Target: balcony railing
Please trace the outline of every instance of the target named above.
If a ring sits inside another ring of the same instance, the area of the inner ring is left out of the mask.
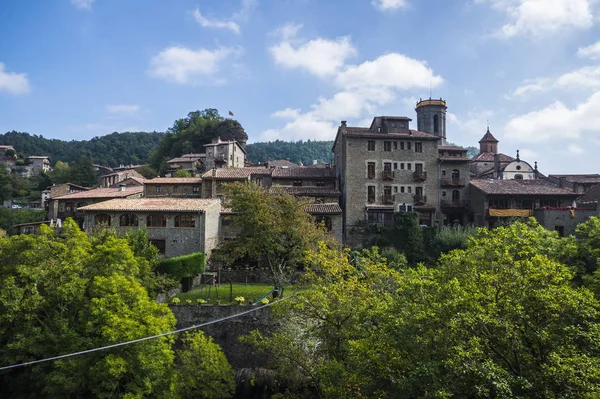
[[[441,207],[444,208],[466,208],[470,205],[468,200],[452,199],[451,199],[449,200],[442,200],[441,203]]]
[[[394,172],[390,170],[383,170],[382,173],[382,179],[385,180],[393,180],[394,178]]]
[[[382,198],[382,203],[385,204],[389,205],[390,204],[394,204],[394,196],[392,195],[383,195]]]
[[[428,197],[420,195],[415,195],[413,198],[415,206],[416,205],[424,205],[426,202]]]
[[[459,187],[463,187],[467,184],[465,178],[441,178],[440,181],[441,186]]]
[[[427,172],[423,171],[416,171],[413,173],[413,177],[414,181],[425,181],[427,177]]]

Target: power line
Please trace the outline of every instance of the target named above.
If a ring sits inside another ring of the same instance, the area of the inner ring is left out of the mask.
[[[184,328],[155,335],[124,342],[86,350],[48,358],[0,367],[0,371],[46,362],[86,354],[136,343],[158,338],[165,336],[190,330],[225,321],[269,307],[284,300],[286,300],[294,296],[296,294],[293,294],[288,297],[283,298],[278,301],[269,303],[265,305],[253,308],[249,310],[232,315],[223,317],[218,319]]]

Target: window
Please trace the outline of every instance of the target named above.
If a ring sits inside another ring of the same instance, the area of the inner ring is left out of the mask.
[[[181,215],[177,215],[175,218],[175,227],[181,227],[194,228],[195,226],[195,221],[192,215],[188,214],[185,214]]]
[[[162,191],[162,186],[155,186],[155,192],[157,193],[161,193]]]
[[[390,172],[392,169],[392,163],[388,162],[385,162],[384,165],[384,171]]]
[[[405,187],[403,186],[400,187],[400,192],[403,193],[405,192]]]
[[[173,188],[173,192],[176,193],[178,192],[178,186],[174,186]]]
[[[150,243],[156,247],[157,247],[159,254],[165,255],[166,240],[150,240]]]
[[[406,145],[406,149],[410,151],[411,149],[411,142],[407,142]]]
[[[395,162],[393,165],[394,165],[394,170],[397,170],[398,168],[398,163]]]
[[[433,120],[433,127],[434,133],[438,133],[439,131],[439,117],[438,115],[434,115]]]
[[[394,186],[394,193],[398,193],[398,187],[396,186]]]
[[[416,187],[415,190],[415,195],[419,196],[423,196],[423,187]]]
[[[374,203],[375,201],[375,186],[368,186],[368,198],[367,198],[369,203]]]
[[[391,122],[391,127],[394,128],[396,127],[396,123],[395,122]]]
[[[193,192],[195,193],[199,193],[201,189],[201,186],[193,186]]]
[[[555,231],[557,231],[559,236],[561,237],[565,237],[564,226],[557,226],[559,225],[555,226]]]
[[[149,215],[147,218],[147,227],[151,228],[155,228],[166,227],[166,218],[162,215],[158,214],[160,215]]]
[[[316,221],[317,225],[319,225],[323,224],[325,228],[327,231],[331,231],[332,229],[332,222],[331,217],[327,216],[316,216]]]
[[[367,165],[367,174],[369,179],[374,179],[375,177],[375,162],[368,162]]]
[[[446,176],[446,170],[442,170],[442,176]]]
[[[460,191],[456,190],[453,190],[452,193],[452,200],[453,204],[459,204],[460,200]]]
[[[514,177],[515,180],[523,180],[523,175],[521,174],[515,174]]]
[[[300,180],[297,180],[293,181],[293,186],[298,186],[296,187],[302,186],[302,181]]]
[[[447,194],[446,191],[442,191],[442,197],[446,197]]]
[[[384,196],[391,196],[392,194],[392,186],[384,186]]]
[[[224,216],[221,216],[221,226],[225,227],[231,225],[232,223],[232,216],[228,215]]]
[[[316,186],[319,187],[324,187],[325,185],[325,181],[321,180],[320,180],[316,182]]]
[[[407,193],[412,193],[412,188],[413,187],[409,186],[407,188]]]
[[[405,169],[405,164],[404,163],[400,163],[400,169],[403,170]]]
[[[95,224],[97,225],[104,224],[108,226],[111,226],[111,219],[109,215],[107,214],[99,214],[95,216]]]
[[[423,151],[422,147],[422,143],[421,142],[417,142],[414,147],[415,151],[415,152],[420,153],[424,152]]]
[[[129,213],[127,214],[122,214],[119,219],[119,222],[120,226],[138,227],[138,217],[134,214]]]
[[[74,211],[75,206],[74,203],[66,203],[65,207],[66,212],[70,212]]]
[[[263,178],[256,178],[256,183],[258,186],[262,186],[263,184]]]
[[[368,144],[368,151],[375,151],[375,141],[369,140],[367,144]]]
[[[460,177],[460,171],[457,169],[453,169],[452,172],[452,179],[454,180],[458,180]]]
[[[394,150],[397,150],[398,148],[398,142],[394,141],[393,144]]]
[[[521,170],[521,166],[519,165],[517,165],[516,168],[517,170]]]
[[[400,149],[403,150],[404,150],[405,147],[404,142],[400,142]]]
[[[410,170],[412,169],[412,164],[411,163],[407,163],[407,169]]]
[[[384,141],[384,151],[391,151],[391,142],[389,141]]]

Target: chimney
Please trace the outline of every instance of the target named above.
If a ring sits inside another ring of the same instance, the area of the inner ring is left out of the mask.
[[[559,187],[561,188],[565,188],[566,177],[559,177]]]
[[[216,168],[215,166],[212,170],[212,177],[216,177],[216,172],[217,174]]]
[[[347,121],[343,120],[341,122],[341,126],[344,127],[348,126],[347,125]]]
[[[494,161],[493,178],[495,179],[499,179],[500,177],[500,157],[498,153],[495,153],[494,156]]]
[[[119,192],[125,191],[126,189],[126,185],[124,184],[119,184]]]
[[[539,173],[537,163],[537,161],[535,161],[534,172],[534,179],[538,180],[537,179],[539,178]]]

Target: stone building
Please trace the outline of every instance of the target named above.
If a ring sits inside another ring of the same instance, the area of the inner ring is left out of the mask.
[[[126,170],[122,170],[102,176],[102,187],[107,188],[112,187],[116,187],[122,182],[127,179],[132,178],[136,178],[141,180],[145,180],[144,176],[140,174],[140,173],[133,169],[128,169]]]
[[[270,187],[271,183],[271,179],[272,169],[264,167],[244,167],[240,168],[216,168],[209,170],[202,175],[202,198],[216,198],[223,199],[224,195],[223,185],[237,182],[253,182],[265,187]]]
[[[462,147],[450,145],[440,145],[438,148],[439,154],[438,161],[439,167],[440,207],[444,224],[452,224],[457,222],[461,224],[465,224],[469,222],[468,210],[469,206],[469,188],[470,176],[469,159],[467,156],[467,150]]]
[[[47,156],[29,156],[26,160],[28,165],[31,170],[31,174],[34,176],[38,176],[42,172],[46,173],[52,170],[50,163],[50,158]]]
[[[192,175],[196,175],[197,172],[205,170],[204,161],[206,154],[195,153],[188,153],[190,154],[185,154],[167,161],[168,168],[166,172],[169,174],[172,174],[179,170],[184,170],[188,171],[192,173]]]
[[[338,130],[333,147],[338,185],[341,192],[341,206],[344,211],[343,224],[343,235],[349,244],[355,244],[349,241],[352,229],[367,224],[375,224],[391,226],[394,222],[394,212],[403,211],[417,211],[422,224],[432,225],[439,207],[438,142],[445,140],[445,102],[425,100],[417,104],[417,114],[422,126],[431,128],[431,133],[410,129],[409,123],[411,119],[406,117],[390,116],[375,117],[368,128],[347,126],[344,120]]]
[[[190,198],[202,198],[202,179],[198,177],[199,178],[156,178],[144,181],[144,197],[167,197]]]
[[[219,137],[212,140],[212,143],[204,145],[205,149],[205,167],[207,171],[214,168],[243,168],[245,165],[246,151],[241,144],[234,140],[230,141],[222,141]]]
[[[122,198],[105,201],[77,209],[85,215],[85,226],[107,225],[115,229],[119,235],[131,229],[135,230],[142,227],[146,228],[151,241],[165,257],[172,257],[184,255],[196,252],[204,252],[208,257],[218,243],[220,201],[211,199],[185,198],[141,198],[137,199]]]
[[[600,183],[600,174],[571,174],[567,175],[559,174],[552,174],[548,175],[548,179],[552,182],[560,186],[571,190],[579,195],[583,195],[596,186]]]
[[[69,194],[71,194],[91,190],[88,188],[84,187],[70,183],[65,183],[61,184],[57,184],[50,186],[44,190],[41,194],[41,208],[48,208],[49,202],[50,199]]]

